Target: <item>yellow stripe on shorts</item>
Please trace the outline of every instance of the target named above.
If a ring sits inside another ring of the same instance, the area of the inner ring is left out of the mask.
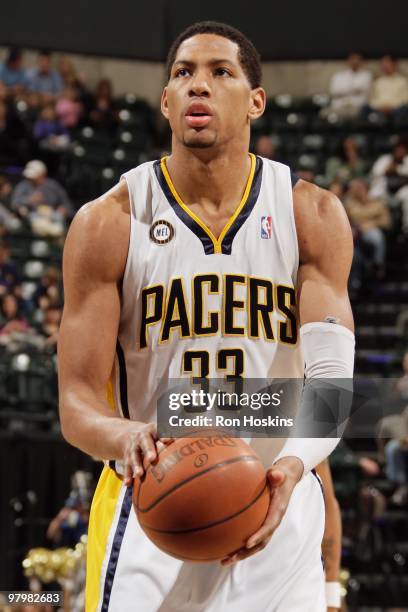
[[[98,606],[101,592],[101,575],[102,565],[107,553],[107,542],[112,525],[122,485],[122,481],[113,470],[105,466],[101,474],[94,496],[91,508],[88,533],[87,560],[86,597],[86,612],[95,612]]]
[[[101,473],[97,487],[94,494],[90,514],[88,533],[86,582],[86,612],[95,612],[98,606],[101,590],[101,575],[102,565],[107,552],[106,548],[121,488],[122,482],[113,470],[106,465]],[[117,411],[113,387],[113,371],[106,388],[106,395],[108,403],[113,411]]]

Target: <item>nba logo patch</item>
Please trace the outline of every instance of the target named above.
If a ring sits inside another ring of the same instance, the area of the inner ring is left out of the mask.
[[[261,238],[264,239],[270,239],[272,236],[272,221],[271,216],[262,216],[261,219]]]

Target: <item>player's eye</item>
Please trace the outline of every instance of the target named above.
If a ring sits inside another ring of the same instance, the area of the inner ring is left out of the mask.
[[[174,76],[177,78],[178,77],[183,77],[188,75],[189,74],[189,70],[186,68],[180,68],[177,70],[176,71]]]
[[[215,72],[216,76],[231,76],[231,74],[227,69],[222,67],[219,67],[215,69]]]

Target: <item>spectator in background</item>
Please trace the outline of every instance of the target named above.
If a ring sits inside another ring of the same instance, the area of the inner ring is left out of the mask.
[[[403,356],[402,362],[402,366],[403,374],[397,381],[395,385],[396,390],[400,398],[408,403],[408,350],[406,350]]]
[[[56,347],[58,340],[58,336],[62,315],[62,305],[50,305],[45,311],[44,317],[41,328],[41,333],[47,338],[46,343],[48,346],[52,346]]]
[[[21,227],[21,223],[17,216],[10,211],[10,203],[12,188],[10,181],[4,176],[0,175],[0,236],[1,234],[1,228],[4,228],[6,231],[11,230],[19,229]]]
[[[377,199],[380,198],[388,201],[391,206],[401,206],[402,218],[402,228],[404,233],[408,234],[408,146],[407,141],[400,139],[394,147],[391,153],[387,153],[380,156],[371,169],[372,180],[370,192],[370,197]]]
[[[343,182],[337,179],[335,179],[329,184],[328,189],[342,201],[343,201],[345,194],[345,186]]]
[[[352,117],[358,115],[362,107],[367,104],[372,78],[371,72],[363,68],[363,57],[358,53],[352,52],[347,59],[348,68],[335,73],[332,77],[329,88],[329,92],[332,98],[329,110],[338,113],[339,115]]]
[[[9,208],[11,201],[12,185],[10,181],[5,177],[7,176],[0,175],[0,203],[5,206]]]
[[[368,186],[367,181],[360,179],[356,179],[351,182],[345,203],[345,207],[351,223],[353,227],[357,230],[362,242],[373,249],[373,261],[378,277],[382,278],[384,273],[386,250],[386,243],[383,231],[391,226],[391,220],[389,211],[384,202],[380,200],[374,200],[369,197]]]
[[[45,204],[54,210],[61,212],[64,217],[69,217],[73,211],[72,205],[64,188],[55,180],[47,177],[47,169],[44,163],[39,160],[31,160],[25,167],[23,172],[24,180],[17,184],[13,191],[11,201],[12,208],[18,212],[21,216],[25,216],[39,205]]]
[[[88,115],[93,105],[93,97],[86,85],[86,81],[83,74],[79,74],[70,58],[63,56],[58,63],[58,69],[63,81],[65,93],[66,91],[65,97],[71,98],[80,105],[81,113],[85,113]],[[73,97],[71,92],[75,92],[75,96]],[[68,124],[66,127],[70,127]],[[59,113],[58,107],[57,112]]]
[[[330,182],[337,180],[344,182],[348,182],[353,179],[365,176],[368,169],[365,161],[360,156],[357,144],[353,137],[348,137],[343,140],[339,154],[327,160],[325,172],[327,181]]]
[[[27,133],[24,124],[6,103],[6,102],[0,99],[0,157],[1,163],[9,164],[10,163],[19,163],[24,162],[30,146],[29,142],[27,139]]]
[[[295,170],[295,172],[299,178],[308,182],[314,182],[316,177],[315,172],[313,169],[302,166]]]
[[[83,108],[78,96],[76,89],[72,87],[67,87],[56,103],[56,112],[59,120],[63,127],[69,130],[75,129],[78,125],[83,112]]]
[[[24,90],[25,82],[25,72],[22,67],[22,63],[23,59],[21,50],[17,48],[11,48],[4,63],[0,65],[0,80],[11,95],[16,95],[20,93]]]
[[[264,157],[264,158],[276,161],[281,161],[277,153],[277,146],[272,136],[268,135],[261,135],[256,142],[255,147],[255,153],[260,156]]]
[[[0,240],[0,296],[8,293],[12,293],[18,289],[22,280],[16,264],[10,259],[10,248],[8,244],[5,240]]]
[[[58,71],[62,79],[65,88],[72,88],[79,94],[80,94],[86,91],[83,77],[79,75],[74,66],[73,62],[67,57],[63,55],[60,59],[58,63]]]
[[[0,308],[0,336],[7,336],[15,332],[23,332],[29,330],[29,324],[22,314],[17,297],[10,293],[6,293],[1,297]]]
[[[48,103],[43,107],[37,120],[34,126],[33,134],[36,140],[41,141],[46,141],[52,145],[57,145],[60,136],[65,136],[65,146],[68,141],[68,131],[63,126],[57,117],[55,107],[53,103]]]
[[[62,289],[61,274],[60,270],[54,267],[50,266],[45,272],[41,279],[39,284],[32,297],[33,302],[36,307],[39,308],[45,312],[49,307],[58,305],[58,304],[62,303]]]
[[[54,99],[63,91],[63,82],[59,72],[52,68],[51,63],[51,57],[50,52],[42,51],[38,53],[37,67],[27,71],[26,75],[27,87],[29,91],[41,95],[44,101],[49,101]]]
[[[375,80],[369,102],[371,108],[378,111],[388,114],[399,114],[407,112],[408,98],[408,79],[397,71],[397,62],[395,58],[390,55],[387,55],[382,58],[380,63],[382,75]]]
[[[403,356],[402,363],[402,376],[395,382],[395,391],[400,401],[399,405],[400,409],[396,413],[388,415],[381,420],[379,432],[379,444],[381,452],[384,444],[384,440],[388,440],[384,447],[385,465],[385,471],[388,479],[397,486],[391,500],[395,505],[402,506],[406,506],[408,502],[408,392],[408,351],[406,350]]]
[[[112,85],[110,79],[101,79],[97,85],[94,98],[90,112],[90,116],[91,122],[95,128],[109,132],[115,129],[117,125],[117,113],[114,101]]]

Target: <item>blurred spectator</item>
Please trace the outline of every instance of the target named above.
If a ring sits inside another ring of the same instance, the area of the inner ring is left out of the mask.
[[[20,49],[16,48],[11,48],[4,63],[0,65],[0,80],[12,95],[15,95],[23,91],[25,83],[25,73],[22,67],[22,53]]]
[[[315,180],[315,172],[311,169],[303,167],[300,167],[295,170],[295,172],[300,179],[310,182],[314,182]]]
[[[60,270],[54,267],[50,266],[45,272],[41,279],[39,284],[32,297],[35,306],[41,308],[44,312],[48,307],[57,305],[62,302],[62,293],[61,274]]]
[[[58,138],[63,135],[66,137],[68,136],[68,132],[62,125],[57,116],[54,104],[52,103],[47,103],[42,109],[39,117],[34,126],[34,135],[35,139],[41,141],[43,140],[47,141],[51,144],[57,144]],[[65,140],[67,143],[67,138]]]
[[[370,246],[373,250],[373,261],[379,276],[383,276],[384,272],[386,249],[386,243],[383,231],[391,226],[391,220],[389,211],[383,201],[379,200],[371,199],[368,192],[368,185],[366,181],[361,179],[354,179],[350,185],[345,205],[351,224],[356,228],[363,243]]]
[[[12,163],[20,163],[24,161],[29,147],[26,130],[23,123],[8,105],[4,101],[0,99],[0,159]]]
[[[360,156],[357,144],[354,138],[350,136],[344,139],[342,143],[340,152],[337,156],[331,157],[327,160],[325,173],[328,181],[331,182],[337,179],[344,182],[348,182],[353,179],[365,176],[367,169],[367,164]]]
[[[389,200],[390,205],[400,205],[402,213],[402,228],[405,233],[408,233],[408,145],[406,141],[400,140],[394,147],[391,153],[387,153],[380,156],[371,169],[372,181],[370,192],[370,197],[385,199]]]
[[[330,84],[329,90],[332,100],[329,109],[343,116],[356,116],[367,102],[372,80],[371,72],[363,68],[363,59],[360,54],[354,52],[349,55],[347,59],[348,68],[335,73],[332,77]]]
[[[78,126],[83,110],[82,105],[78,98],[78,95],[74,87],[67,87],[56,103],[56,112],[60,122],[65,129],[73,129]]]
[[[21,223],[17,216],[10,211],[10,206],[12,186],[9,180],[4,176],[0,175],[0,236],[8,230],[15,230],[21,228]]]
[[[280,161],[279,157],[277,153],[277,146],[272,136],[268,135],[261,135],[256,142],[255,147],[255,153],[260,156],[268,159],[276,161]]]
[[[112,85],[110,79],[101,79],[97,85],[94,98],[90,112],[90,118],[93,125],[97,128],[107,131],[111,131],[117,126],[117,113],[114,101]]]
[[[345,186],[343,182],[337,179],[332,181],[329,185],[328,189],[342,201],[343,201],[345,194]]]
[[[27,71],[26,75],[27,87],[30,91],[42,95],[45,100],[53,99],[63,91],[63,82],[59,72],[52,68],[51,63],[51,57],[50,52],[42,51],[38,53],[37,67]]]
[[[13,292],[20,284],[22,280],[16,264],[10,259],[10,248],[8,244],[5,240],[0,240],[0,295],[5,295],[6,293]]]
[[[380,448],[384,445],[384,440],[388,440],[384,447],[385,463],[385,471],[388,479],[397,486],[390,501],[399,506],[406,506],[408,502],[408,406],[405,404],[408,400],[408,351],[405,351],[402,361],[402,365],[403,375],[395,382],[395,390],[397,395],[405,407],[397,413],[386,416],[381,421],[379,432],[379,444]]]
[[[397,71],[397,62],[395,58],[390,55],[387,55],[382,58],[380,63],[382,75],[375,80],[369,102],[371,108],[386,113],[400,113],[401,109],[405,111],[408,104],[408,79]]]
[[[85,92],[86,90],[83,77],[78,74],[73,63],[71,59],[65,56],[64,56],[59,59],[58,66],[58,70],[63,82],[64,88],[72,88],[79,94]]]
[[[56,346],[58,340],[58,336],[60,324],[62,316],[62,305],[53,305],[55,306],[50,306],[46,309],[43,320],[41,329],[41,333],[47,338],[46,343],[49,346]]]
[[[11,201],[12,185],[8,179],[4,176],[0,174],[0,203],[8,207],[10,206]]]
[[[402,363],[403,374],[397,381],[395,387],[398,394],[402,399],[408,401],[408,351],[406,351],[403,356]]]
[[[40,205],[47,205],[53,209],[60,212],[66,218],[73,212],[72,205],[64,188],[55,180],[47,177],[47,169],[44,163],[39,160],[31,160],[25,167],[23,174],[24,178],[13,190],[11,201],[12,206],[21,216],[25,216]]]
[[[89,519],[89,513],[90,501],[92,497],[92,476],[90,472],[78,471],[73,474],[71,481],[72,489],[68,498],[65,502],[64,506],[57,515],[50,523],[47,530],[47,537],[57,543],[61,545],[74,547],[82,535],[86,533]]]
[[[10,293],[6,293],[1,297],[0,308],[0,335],[4,336],[9,335],[15,332],[23,332],[29,330],[29,325],[28,323],[22,314],[17,297]]]

